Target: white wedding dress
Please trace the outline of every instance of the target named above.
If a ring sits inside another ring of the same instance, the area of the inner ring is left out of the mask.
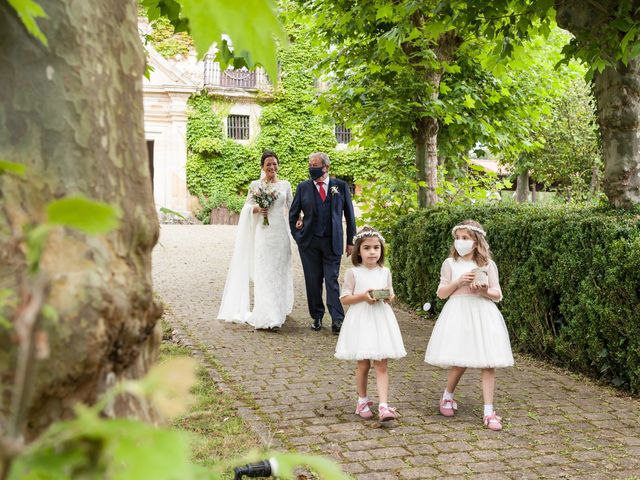
[[[221,304],[217,318],[230,322],[248,323],[258,329],[281,327],[293,306],[293,283],[291,261],[291,245],[288,218],[288,211],[292,202],[292,190],[288,181],[280,180],[272,186],[280,193],[268,211],[269,225],[263,225],[263,216],[252,212],[255,203],[251,198],[251,190],[259,186],[261,181],[252,181],[245,204],[240,215],[233,254],[226,281]],[[254,305],[251,311],[249,285],[252,279],[254,287]]]

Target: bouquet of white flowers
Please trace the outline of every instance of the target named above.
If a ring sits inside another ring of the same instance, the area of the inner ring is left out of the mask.
[[[278,192],[272,185],[267,183],[261,182],[258,187],[253,189],[251,193],[252,198],[259,207],[264,208],[270,208],[278,196]],[[265,212],[263,219],[263,225],[269,225],[268,215]]]

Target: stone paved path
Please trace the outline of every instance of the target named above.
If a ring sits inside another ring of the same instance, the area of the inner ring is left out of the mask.
[[[233,243],[235,226],[195,226],[163,225],[159,244],[154,251],[154,286],[168,306],[168,321],[182,328],[216,363],[227,384],[232,384],[253,420],[263,428],[265,443],[274,442],[276,446],[323,454],[335,459],[357,479],[491,478],[496,479],[549,478],[593,479],[640,478],[640,401],[522,356],[516,356],[517,367],[498,371],[495,407],[506,423],[503,432],[491,432],[481,426],[482,403],[478,371],[468,370],[456,393],[460,407],[456,418],[444,418],[437,413],[437,401],[444,387],[445,372],[422,362],[433,322],[395,308],[409,356],[390,363],[390,401],[402,415],[401,420],[385,427],[373,421],[362,421],[353,414],[356,398],[353,383],[354,364],[333,359],[336,338],[326,327],[316,334],[309,329],[301,266],[294,246],[295,309],[279,333],[257,332],[246,326],[215,321]],[[370,373],[371,397],[375,399],[375,375]]]

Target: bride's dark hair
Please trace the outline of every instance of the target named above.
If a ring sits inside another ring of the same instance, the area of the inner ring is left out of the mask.
[[[264,166],[264,163],[267,158],[272,157],[276,159],[279,164],[279,160],[277,156],[274,151],[265,150],[262,155],[261,158],[261,167]]]

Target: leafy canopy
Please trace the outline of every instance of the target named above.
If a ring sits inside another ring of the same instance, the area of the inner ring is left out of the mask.
[[[640,54],[640,20],[637,2],[626,0],[585,1],[577,0],[566,1],[550,0],[486,0],[469,2],[461,0],[445,0],[441,4],[443,10],[455,13],[455,23],[459,26],[463,25],[477,34],[495,42],[493,57],[496,63],[502,58],[509,57],[517,53],[518,46],[538,34],[548,35],[555,22],[572,33],[573,37],[563,50],[564,61],[574,58],[583,61],[588,67],[589,77],[595,72],[601,72],[608,66],[615,66],[620,62],[627,66],[629,60]]]
[[[165,17],[171,22],[176,32],[190,32],[199,57],[203,57],[214,43],[218,43],[218,59],[224,67],[231,62],[236,66],[245,65],[250,68],[261,64],[273,80],[277,82],[276,41],[286,44],[287,38],[277,16],[273,0],[244,0],[240,2],[230,2],[223,0],[141,0],[140,3],[145,10],[150,21]],[[39,18],[47,18],[47,14],[40,5],[32,0],[8,0],[20,18],[28,32],[47,46],[47,39],[35,21]]]
[[[243,65],[253,69],[256,65],[263,65],[272,80],[277,80],[276,41],[286,45],[287,38],[277,16],[272,0],[244,0],[240,2],[230,2],[223,0],[141,0],[142,6],[146,9],[149,20],[156,20],[162,16],[168,18],[176,32],[185,31],[189,32],[194,42],[198,56],[203,57],[214,43],[218,44],[217,58],[224,68],[230,63],[237,67]]]

